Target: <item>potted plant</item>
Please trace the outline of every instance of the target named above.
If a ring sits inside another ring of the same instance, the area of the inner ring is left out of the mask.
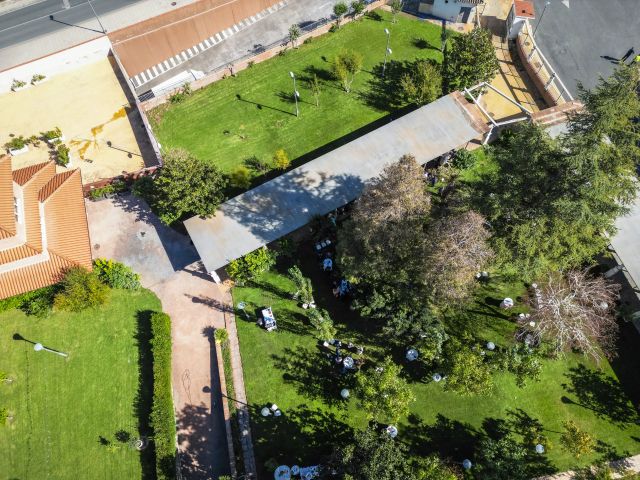
[[[70,149],[65,145],[61,143],[57,146],[56,153],[56,163],[64,167],[69,167],[71,164]]]
[[[31,83],[33,85],[35,85],[43,82],[46,80],[46,76],[41,74],[35,74],[32,76]]]
[[[11,90],[15,92],[23,89],[27,86],[26,82],[16,79],[14,79],[11,86]]]
[[[10,154],[13,156],[17,156],[28,151],[27,141],[22,135],[14,137],[8,142],[4,145],[6,149],[8,149]]]
[[[60,128],[56,126],[54,129],[47,131],[41,133],[41,135],[45,141],[51,145],[55,145],[65,140],[65,138]]]

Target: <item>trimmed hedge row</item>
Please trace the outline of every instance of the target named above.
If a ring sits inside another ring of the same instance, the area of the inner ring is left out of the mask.
[[[28,292],[18,295],[0,300],[0,312],[8,311],[14,309],[19,309],[28,310],[30,305],[31,304],[40,300],[41,299],[51,302],[56,289],[56,285],[46,287]]]
[[[158,480],[166,480],[175,479],[176,432],[171,384],[171,323],[170,318],[167,314],[160,312],[154,312],[150,318],[152,335],[151,346],[153,357],[153,400],[150,423],[154,433],[156,460],[156,471]]]

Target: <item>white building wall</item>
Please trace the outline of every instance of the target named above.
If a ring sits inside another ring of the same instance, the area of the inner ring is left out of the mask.
[[[473,7],[469,19],[470,22],[474,17],[475,13],[473,9],[476,5],[462,2],[456,2],[453,0],[434,0],[433,5],[425,3],[420,3],[419,8],[419,12],[432,15],[436,17],[444,19],[450,22],[456,22],[460,13],[461,8],[466,7]]]
[[[107,36],[103,36],[98,38],[67,49],[0,72],[0,94],[9,92],[14,78],[26,82],[29,86],[33,74],[39,74],[44,75],[48,78],[77,68],[83,65],[94,62],[100,59],[107,57],[111,49],[111,43]]]

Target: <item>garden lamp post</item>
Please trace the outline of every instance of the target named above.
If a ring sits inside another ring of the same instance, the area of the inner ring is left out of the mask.
[[[43,351],[47,351],[64,357],[68,357],[68,354],[49,349],[45,347],[40,343],[35,343],[34,345],[34,349],[36,352]]]
[[[551,2],[546,0],[544,8],[539,20],[536,25],[532,34],[532,37],[535,38],[535,35],[538,28],[543,18],[547,8],[550,4]]]
[[[245,310],[246,304],[245,302],[239,302],[237,306],[238,309],[242,310],[243,313],[246,318],[249,319],[248,315]]]
[[[469,459],[464,459],[462,463],[463,468],[466,470],[472,469],[471,468],[473,464]]]
[[[384,61],[383,66],[382,77],[384,77],[386,68],[387,59],[387,55],[391,53],[391,50],[389,46],[390,44],[390,33],[389,29],[385,28],[384,31],[387,37],[387,41],[386,44]]]
[[[536,453],[541,454],[543,454],[545,451],[545,449],[543,445],[541,444],[537,444],[535,447],[535,449]]]
[[[296,88],[296,78],[294,73],[293,72],[289,72],[290,77],[293,79],[293,83],[294,95],[296,110],[296,117],[298,117],[299,116],[298,99],[299,94]]]

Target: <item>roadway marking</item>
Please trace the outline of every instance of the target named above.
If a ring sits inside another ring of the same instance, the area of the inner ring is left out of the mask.
[[[256,14],[240,20],[229,28],[223,30],[195,45],[166,60],[158,63],[130,78],[130,81],[138,88],[179,65],[184,62],[192,58],[246,28],[272,13],[287,5],[288,1],[284,0]]]

